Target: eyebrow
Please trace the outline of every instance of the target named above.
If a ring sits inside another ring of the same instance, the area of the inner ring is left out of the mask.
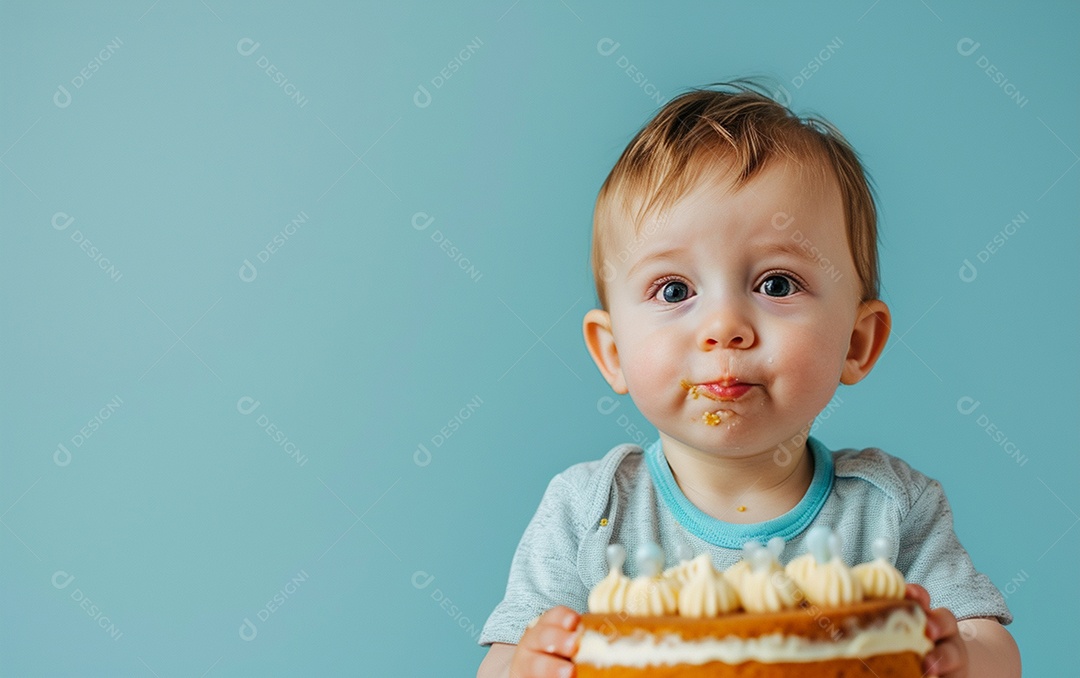
[[[635,262],[630,268],[627,273],[627,278],[631,278],[637,269],[649,263],[676,258],[689,248],[683,247],[675,247],[666,249],[642,258]]]
[[[789,254],[810,262],[816,261],[809,250],[800,246],[792,240],[788,240],[780,243],[768,243],[760,248],[765,254]],[[806,243],[806,240],[801,241]]]
[[[789,240],[781,242],[771,242],[763,245],[758,248],[763,254],[786,254],[794,256],[805,261],[813,263],[815,259],[810,252],[793,241]],[[635,262],[627,272],[627,277],[631,278],[639,268],[653,262],[676,258],[689,248],[681,247],[675,247],[651,254]]]

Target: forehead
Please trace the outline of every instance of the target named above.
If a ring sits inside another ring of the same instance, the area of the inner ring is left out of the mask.
[[[731,171],[719,170],[706,174],[681,196],[665,207],[643,216],[636,224],[627,218],[617,225],[611,241],[620,253],[619,259],[627,266],[662,249],[721,238],[729,250],[734,244],[759,246],[771,250],[800,250],[792,240],[792,232],[796,229],[801,236],[812,232],[816,240],[846,243],[846,222],[839,186],[834,176],[817,163],[777,160],[764,167],[747,182],[739,185]]]

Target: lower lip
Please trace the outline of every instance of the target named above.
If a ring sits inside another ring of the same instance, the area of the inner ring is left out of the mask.
[[[720,400],[735,400],[739,398],[749,391],[753,385],[749,384],[736,384],[728,386],[722,386],[718,384],[703,384],[697,388]]]

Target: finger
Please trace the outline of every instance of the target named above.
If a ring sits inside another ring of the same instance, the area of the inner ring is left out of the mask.
[[[923,671],[936,676],[947,676],[950,672],[960,670],[965,662],[963,661],[964,653],[957,642],[945,642],[937,645],[923,660]]]
[[[522,648],[515,652],[511,668],[511,676],[517,677],[535,677],[572,678],[575,674],[575,667],[569,660],[542,653],[526,650]]]
[[[958,635],[959,631],[958,624],[953,614],[946,608],[936,608],[927,615],[927,630],[929,637],[933,640],[954,637]]]
[[[577,626],[580,620],[580,616],[577,612],[566,606],[557,606],[548,610],[544,613],[536,620],[538,624],[555,626],[570,631],[574,630]]]
[[[519,646],[531,651],[540,652],[561,657],[572,657],[575,653],[581,635],[581,631],[569,631],[557,626],[546,624],[540,624],[524,633]]]
[[[917,601],[926,613],[930,613],[930,595],[921,585],[908,583],[905,589],[905,597]]]

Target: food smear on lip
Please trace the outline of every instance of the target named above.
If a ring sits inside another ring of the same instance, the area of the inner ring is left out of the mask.
[[[688,391],[688,393],[693,399],[697,399],[701,394],[697,386],[685,379],[682,379],[680,384],[683,389]]]
[[[738,382],[721,384],[720,383],[696,385],[683,378],[680,383],[681,387],[686,390],[691,398],[696,399],[700,396],[716,401],[727,402],[736,400],[750,391],[753,385]]]

